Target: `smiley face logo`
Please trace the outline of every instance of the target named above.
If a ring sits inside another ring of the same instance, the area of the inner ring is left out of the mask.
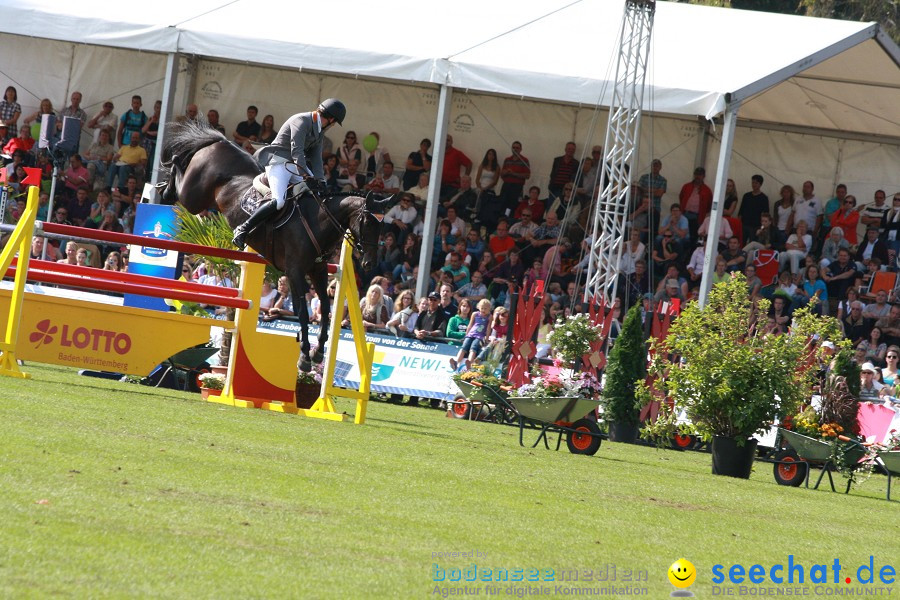
[[[686,588],[692,585],[696,578],[696,570],[693,564],[683,557],[672,564],[669,568],[667,574],[672,585],[678,588]]]

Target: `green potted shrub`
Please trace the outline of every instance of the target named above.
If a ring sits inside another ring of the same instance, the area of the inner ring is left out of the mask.
[[[712,440],[713,473],[748,478],[757,443],[753,435],[771,426],[777,419],[796,413],[801,405],[810,399],[816,379],[815,361],[822,361],[823,353],[817,339],[838,340],[842,337],[835,318],[812,315],[806,308],[794,312],[790,335],[776,335],[765,333],[763,325],[770,301],[763,299],[758,301],[759,324],[755,321],[745,279],[742,274],[734,274],[730,279],[714,286],[706,306],[701,309],[697,303],[688,303],[662,343],[653,341],[654,355],[651,367],[658,376],[657,387],[675,403],[671,411],[665,402],[659,418],[642,429],[642,436],[667,440],[682,428],[678,416],[684,414],[698,435]],[[650,391],[643,382],[638,382],[639,402],[650,401]],[[681,359],[669,363],[670,353]]]
[[[606,370],[606,380],[601,396],[603,415],[609,426],[609,440],[618,442],[633,443],[638,436],[639,410],[636,404],[636,381],[643,379],[645,373],[647,352],[641,319],[641,304],[635,304],[627,313],[622,329],[609,354]]]

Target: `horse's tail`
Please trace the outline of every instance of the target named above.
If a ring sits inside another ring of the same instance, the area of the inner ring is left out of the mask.
[[[221,141],[228,141],[225,136],[205,123],[197,123],[187,120],[182,122],[175,122],[167,123],[165,129],[165,141],[161,156],[161,169],[165,174],[167,179],[171,178],[174,170],[184,171],[194,154],[203,148]]]

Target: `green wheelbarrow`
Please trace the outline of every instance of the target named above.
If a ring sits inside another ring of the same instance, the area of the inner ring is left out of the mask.
[[[542,441],[549,450],[548,433],[558,433],[556,451],[560,448],[563,434],[566,434],[567,449],[574,454],[594,455],[600,447],[604,435],[595,421],[586,416],[598,407],[598,401],[578,396],[576,397],[555,397],[545,398],[523,397],[512,397],[508,399],[518,416],[520,433],[519,437],[520,445],[524,446],[524,429],[539,430],[538,438],[531,447],[535,447]]]
[[[831,471],[839,468],[849,468],[851,472],[845,493],[848,493],[853,481],[853,473],[866,453],[865,446],[844,436],[840,436],[833,443],[806,436],[790,430],[779,428],[779,436],[789,445],[776,453],[773,460],[774,464],[773,473],[777,484],[796,487],[803,483],[809,488],[809,467],[819,467],[821,471],[813,489],[818,489],[823,477],[827,474],[832,491],[836,491]],[[834,443],[844,445],[841,459],[843,464],[835,463]]]
[[[449,413],[455,418],[487,421],[504,424],[510,424],[516,421],[518,414],[508,400],[508,392],[511,388],[500,388],[484,385],[478,382],[455,379],[455,382],[462,394],[457,396],[449,403]]]

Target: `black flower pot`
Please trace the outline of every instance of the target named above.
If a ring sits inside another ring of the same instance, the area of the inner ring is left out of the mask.
[[[627,423],[614,421],[608,423],[608,437],[610,441],[622,443],[634,443],[637,439],[639,431],[638,426]]]
[[[736,438],[731,438],[719,436],[714,436],[711,444],[712,460],[712,474],[748,479],[750,476],[758,440],[754,439],[747,440],[743,446],[738,446]]]

